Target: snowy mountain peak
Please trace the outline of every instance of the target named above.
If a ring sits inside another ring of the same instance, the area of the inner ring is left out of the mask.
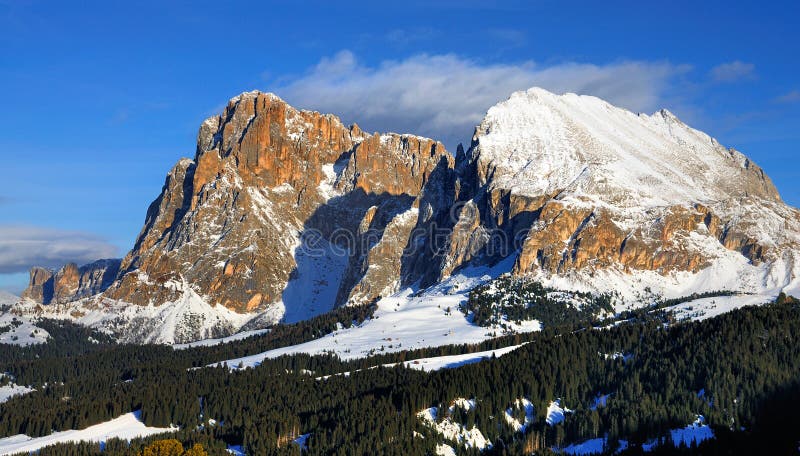
[[[687,126],[665,109],[651,115],[637,115],[595,97],[572,94],[556,95],[539,88],[516,92],[507,100],[492,107],[476,130],[473,154],[494,176],[492,187],[508,189],[517,194],[535,196],[560,194],[560,198],[623,207],[654,207],[708,202],[750,196],[779,201],[778,192],[763,171],[739,154],[728,150],[706,134]]]

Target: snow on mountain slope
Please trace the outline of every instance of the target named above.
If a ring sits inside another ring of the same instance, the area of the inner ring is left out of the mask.
[[[118,337],[119,342],[171,344],[223,337],[236,332],[247,323],[256,319],[266,324],[278,322],[282,315],[282,308],[272,307],[263,312],[239,313],[220,305],[212,306],[187,283],[183,281],[169,281],[165,285],[176,290],[178,299],[156,306],[152,305],[140,306],[105,298],[98,301],[90,300],[83,300],[65,304],[43,306],[29,300],[24,300],[15,307],[15,311],[20,311],[38,317],[58,319],[68,319]]]
[[[300,243],[299,239],[293,253],[297,265],[296,269],[290,277],[282,296],[282,301],[285,311],[282,321],[286,323],[295,323],[331,311],[336,303],[338,289],[348,265],[349,253],[333,246],[322,237]]]
[[[2,386],[0,386],[0,403],[3,403],[16,396],[23,395],[28,393],[34,391],[34,389],[21,385],[17,385],[12,382]],[[4,374],[0,374],[0,378],[4,376]]]
[[[525,92],[516,92],[506,101],[492,107],[478,128],[480,136],[480,160],[491,164],[496,170],[492,185],[530,196],[551,195],[560,191],[560,198],[635,208],[720,200],[742,196],[746,193],[777,199],[777,192],[764,174],[758,170],[751,176],[754,165],[739,152],[727,149],[705,133],[690,128],[665,109],[650,116],[631,112],[614,106],[596,97],[567,94],[559,96],[538,88],[533,88]],[[733,176],[748,176],[744,182]]]
[[[745,304],[769,301],[782,292],[800,296],[800,211],[784,204],[766,174],[743,154],[684,124],[665,109],[652,115],[635,114],[591,96],[557,95],[533,87],[491,107],[475,132],[469,152],[456,160],[436,141],[407,134],[366,135],[357,126],[345,127],[335,116],[294,109],[273,94],[245,93],[231,100],[222,115],[209,118],[199,129],[195,160],[181,160],[169,174],[160,195],[149,209],[144,228],[111,287],[90,299],[52,306],[37,306],[31,297],[15,309],[25,315],[67,318],[114,334],[127,343],[182,343],[307,319],[342,305],[380,301],[375,319],[316,341],[270,352],[268,357],[295,351],[316,353],[332,351],[346,357],[486,339],[488,331],[471,325],[454,312],[478,278],[472,276],[481,266],[500,263],[491,274],[510,272],[563,291],[615,292],[617,310],[650,303],[655,297],[676,298],[720,289],[741,293],[731,299],[697,303],[707,316]],[[516,330],[537,330],[535,321]],[[257,355],[244,363],[259,363]]]
[[[0,306],[12,305],[19,301],[20,298],[10,293],[0,289]]]
[[[429,372],[442,369],[449,369],[479,362],[495,357],[499,358],[525,345],[521,344],[497,349],[463,354],[459,355],[450,355],[415,359],[406,361],[401,364],[408,368]],[[388,363],[381,366],[390,368],[398,365],[402,363]],[[315,378],[318,380],[323,380],[333,376],[328,375]],[[348,371],[333,375],[341,375],[348,376],[352,373]],[[252,364],[247,366],[252,368]]]
[[[140,412],[132,412],[109,421],[88,427],[82,430],[73,430],[54,432],[47,436],[33,438],[22,434],[0,439],[0,455],[6,455],[20,453],[36,452],[43,447],[59,443],[72,442],[104,442],[110,438],[129,439],[175,431],[177,428],[158,428],[145,426],[140,420]]]
[[[706,134],[688,126],[664,109],[652,115],[635,114],[591,96],[559,95],[535,88],[512,94],[510,98],[490,108],[483,122],[477,127],[470,153],[478,184],[486,195],[482,209],[498,226],[513,225],[514,235],[522,231],[519,260],[513,270],[557,288],[620,292],[631,303],[647,288],[667,297],[687,296],[691,293],[725,289],[773,297],[780,293],[800,293],[800,211],[782,203],[774,185],[762,170],[739,151],[726,148]],[[513,224],[530,226],[526,232]]]
[[[14,345],[27,345],[45,343],[50,336],[48,332],[41,328],[37,327],[31,319],[19,316],[9,313],[2,313],[0,316],[0,343]]]
[[[511,258],[493,267],[480,267],[468,268],[439,284],[416,295],[409,288],[379,301],[373,317],[360,325],[336,331],[323,337],[305,343],[277,349],[246,357],[222,361],[231,367],[255,367],[264,360],[292,353],[307,353],[311,354],[334,353],[343,359],[353,359],[376,354],[455,344],[476,343],[489,339],[500,332],[496,329],[481,327],[471,324],[459,310],[459,305],[467,299],[468,291],[477,285],[491,280],[507,270],[513,262]],[[531,321],[513,329],[517,331],[536,331],[540,329],[539,322]]]

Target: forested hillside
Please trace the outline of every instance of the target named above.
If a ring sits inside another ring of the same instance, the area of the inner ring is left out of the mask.
[[[800,304],[783,296],[773,305],[743,308],[709,320],[667,325],[668,317],[663,311],[641,312],[626,321],[603,327],[550,326],[541,332],[508,336],[479,345],[442,347],[345,362],[329,356],[294,355],[266,361],[254,369],[198,366],[319,335],[335,320],[357,321],[368,316],[368,309],[352,309],[242,341],[216,346],[177,350],[164,346],[116,345],[83,328],[64,323],[40,322],[54,339],[48,344],[25,348],[0,346],[0,363],[17,384],[34,386],[35,391],[0,404],[0,436],[45,435],[53,431],[84,428],[138,409],[147,426],[179,426],[176,433],[128,441],[106,441],[102,455],[135,454],[152,441],[175,437],[188,450],[199,442],[209,454],[225,454],[228,447],[241,447],[248,454],[434,454],[443,443],[462,455],[480,452],[445,437],[417,414],[432,407],[453,412],[436,417],[478,431],[488,442],[482,454],[540,454],[565,448],[571,444],[604,437],[608,451],[627,446],[626,454],[638,454],[643,443],[656,454],[674,452],[669,430],[681,429],[702,416],[716,438],[679,451],[686,454],[739,454],[746,450],[796,451],[800,428],[796,411],[800,405],[800,357],[795,340],[800,331]],[[507,355],[453,369],[423,372],[402,366],[366,368],[416,358],[496,348],[528,342]],[[61,444],[39,454],[80,455],[101,454],[100,444]],[[548,423],[549,408],[556,399],[564,407],[563,421]],[[533,406],[530,418],[515,404],[524,399]],[[453,405],[472,399],[467,411]],[[293,442],[303,435],[304,447]]]

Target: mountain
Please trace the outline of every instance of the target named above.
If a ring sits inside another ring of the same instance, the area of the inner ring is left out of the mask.
[[[35,268],[19,309],[43,315],[66,317],[108,330],[126,341],[174,343],[227,335],[237,330],[305,319],[339,306],[372,303],[410,286],[418,289],[436,285],[463,268],[508,265],[508,272],[558,288],[615,292],[623,304],[638,303],[645,294],[675,297],[719,289],[772,296],[800,291],[798,253],[800,249],[800,212],[784,204],[766,174],[744,155],[691,128],[664,109],[652,115],[635,114],[590,96],[556,95],[537,88],[515,94],[490,109],[476,130],[469,150],[450,155],[440,142],[412,135],[365,133],[357,125],[345,126],[336,116],[295,109],[273,94],[248,92],[231,99],[221,115],[209,118],[200,126],[194,160],[183,159],[169,172],[160,195],[149,207],[142,231],[111,281],[94,279],[91,286],[74,286],[77,267],[69,266],[56,273]]]
[[[402,269],[412,264],[425,265],[426,249],[407,249],[412,230],[448,211],[455,177],[454,160],[440,142],[412,135],[365,133],[356,125],[346,126],[335,116],[295,109],[273,94],[249,92],[231,99],[221,115],[208,118],[199,129],[195,160],[183,159],[169,172],[161,193],[148,209],[144,226],[131,251],[123,258],[115,281],[94,298],[67,306],[58,313],[78,313],[85,323],[100,324],[133,341],[180,342],[225,335],[248,323],[254,327],[301,320],[331,310],[335,305],[367,303],[398,291],[403,274],[416,280]],[[41,304],[48,304],[48,272],[35,268],[25,296]],[[156,330],[142,332],[154,318]],[[50,315],[54,309],[40,307],[36,310]],[[127,317],[116,318],[122,308]]]
[[[102,259],[80,267],[74,263],[70,263],[55,271],[40,267],[35,267],[30,270],[29,287],[23,292],[22,297],[31,299],[42,304],[61,303],[67,303],[98,294],[106,289],[116,279],[120,266],[120,259]]]
[[[558,286],[617,291],[632,296],[631,290],[649,287],[661,294],[674,296],[721,289],[777,295],[781,291],[797,292],[800,288],[798,254],[800,250],[800,212],[784,204],[766,173],[740,152],[723,146],[706,134],[691,128],[664,109],[652,115],[635,114],[594,97],[569,94],[559,96],[536,88],[519,93],[491,108],[475,132],[470,154],[471,186],[478,189],[458,225],[471,227],[458,233],[458,239],[478,238],[462,251],[481,251],[488,234],[501,230],[512,245],[505,250],[520,252],[513,273],[548,281]]]

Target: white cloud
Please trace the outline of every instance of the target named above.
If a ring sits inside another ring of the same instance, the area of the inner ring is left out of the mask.
[[[795,103],[800,102],[800,91],[796,90],[793,90],[780,96],[775,99],[776,102],[783,103]]]
[[[84,264],[98,259],[116,257],[119,250],[99,236],[89,233],[28,226],[8,225],[0,225],[0,274],[9,274],[27,271],[31,266],[40,266],[54,268],[69,262]]]
[[[441,140],[451,149],[459,141],[467,141],[489,107],[506,98],[513,92],[539,86],[557,93],[570,92],[594,95],[631,110],[651,112],[657,110],[677,77],[689,70],[688,66],[662,62],[624,61],[601,65],[571,62],[548,65],[525,62],[518,64],[485,64],[451,54],[439,55],[420,54],[403,60],[387,60],[375,66],[363,65],[350,51],[342,51],[332,57],[325,58],[300,77],[272,89],[294,106],[338,114],[346,122],[357,122],[367,131],[391,131],[416,133]]]
[[[731,62],[720,64],[712,68],[710,72],[712,78],[718,82],[733,82],[741,80],[751,79],[755,78],[755,65],[737,60]]]

